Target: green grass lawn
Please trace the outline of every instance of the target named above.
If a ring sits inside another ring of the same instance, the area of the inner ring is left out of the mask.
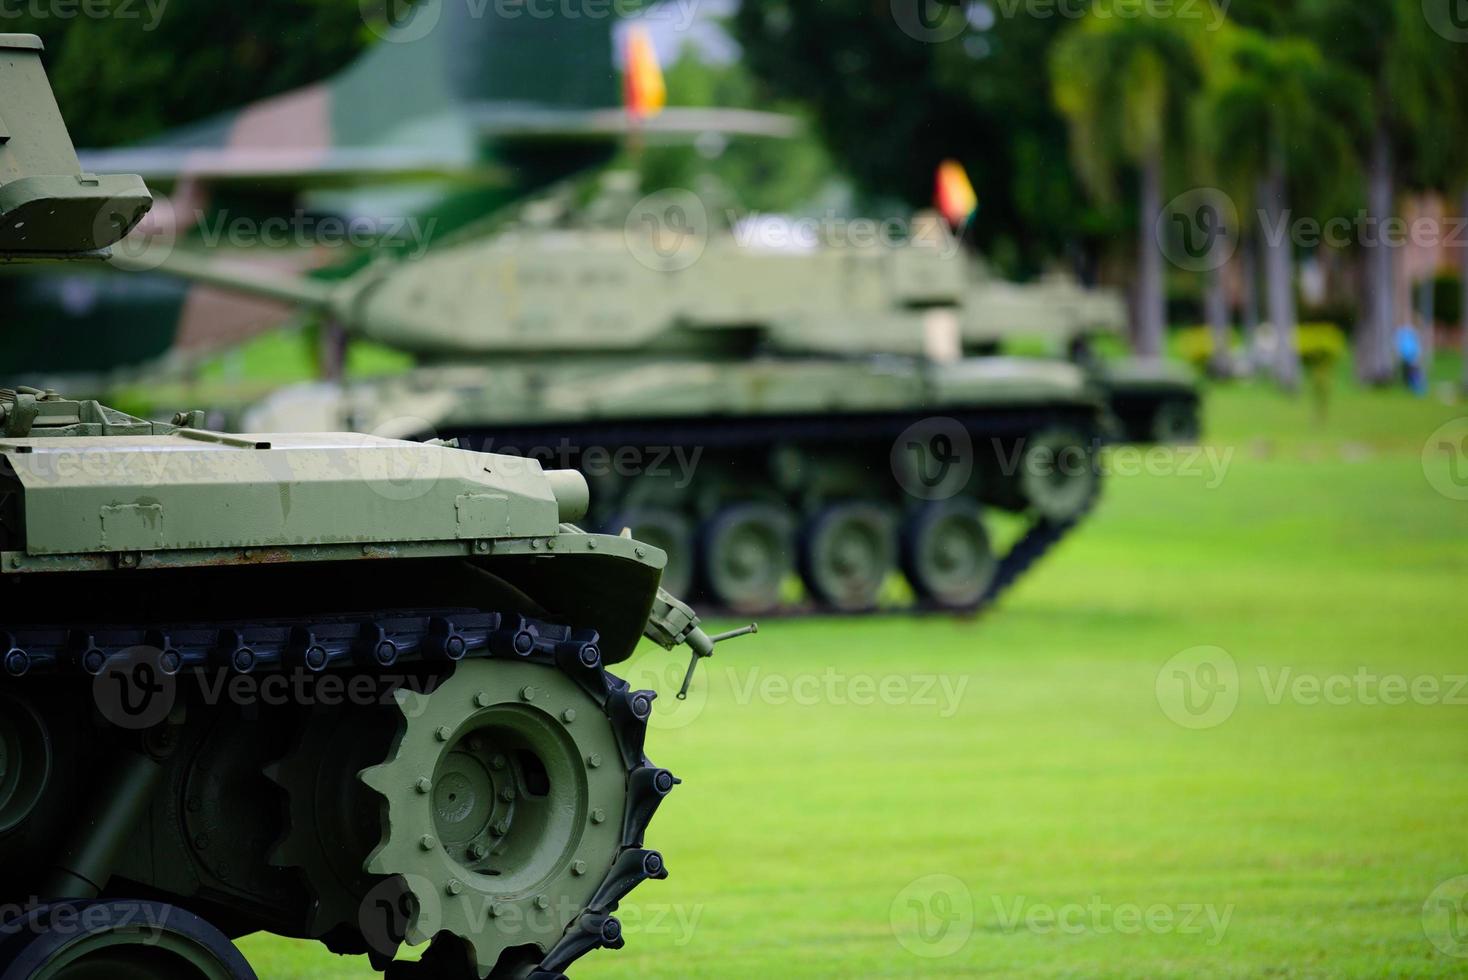
[[[628,948],[587,957],[577,978],[963,976],[1408,976],[1468,974],[1468,963],[1428,941],[1422,909],[1440,882],[1468,873],[1468,697],[1453,679],[1468,674],[1468,503],[1435,492],[1424,471],[1423,446],[1439,424],[1468,414],[1468,406],[1340,390],[1329,423],[1316,424],[1308,406],[1253,387],[1218,391],[1209,405],[1213,446],[1226,471],[1116,477],[1095,520],[1046,561],[995,613],[973,622],[948,619],[778,622],[719,651],[689,703],[666,700],[648,751],[685,779],[656,819],[649,843],[665,852],[673,877],[644,885],[624,907]],[[365,962],[337,959],[313,947],[254,937],[242,943],[264,978],[367,977]],[[1200,647],[1238,701],[1231,714],[1188,715],[1177,698],[1174,656]],[[1419,685],[1418,703],[1378,704],[1397,688],[1358,678],[1360,671]],[[654,651],[637,664],[637,680],[681,673],[682,661]],[[1428,453],[1435,476],[1447,474],[1447,459]],[[1186,461],[1158,457],[1156,471]],[[1468,938],[1448,950],[1468,956]]]

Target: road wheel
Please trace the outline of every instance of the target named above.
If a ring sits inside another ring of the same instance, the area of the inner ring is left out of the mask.
[[[1099,477],[1094,448],[1089,439],[1070,429],[1049,429],[1026,439],[1019,477],[1019,485],[1025,504],[1045,519],[1058,523],[1076,519],[1089,509],[1098,489]]]
[[[1192,401],[1174,398],[1166,400],[1159,404],[1152,418],[1151,437],[1157,443],[1165,445],[1191,444],[1201,437],[1201,423],[1197,404]]]
[[[910,584],[921,599],[946,608],[961,609],[976,606],[992,584],[998,568],[998,562],[982,520],[982,509],[976,500],[957,499],[928,503],[909,518],[903,530],[903,567]]]
[[[886,508],[872,503],[852,502],[830,505],[811,517],[804,528],[801,541],[801,568],[803,580],[812,596],[821,604],[843,612],[863,611],[875,607],[883,585],[897,564],[896,522]]]
[[[784,581],[793,570],[793,520],[783,507],[762,503],[740,503],[726,506],[706,522],[701,535],[700,572],[709,597],[718,605],[743,614],[756,614],[770,611],[779,605]]]

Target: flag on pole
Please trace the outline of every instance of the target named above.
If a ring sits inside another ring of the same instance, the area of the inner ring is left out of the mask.
[[[633,24],[625,34],[624,100],[628,112],[634,119],[645,119],[657,115],[665,107],[667,99],[666,85],[655,48],[645,27]]]
[[[952,227],[957,228],[966,222],[978,208],[978,198],[966,170],[960,162],[951,159],[943,162],[938,168],[935,192],[935,206]]]

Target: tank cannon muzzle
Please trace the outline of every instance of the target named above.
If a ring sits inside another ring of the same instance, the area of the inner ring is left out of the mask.
[[[545,474],[549,481],[559,509],[559,521],[564,524],[573,524],[586,516],[590,506],[590,492],[588,482],[583,474],[574,470],[548,470]]]

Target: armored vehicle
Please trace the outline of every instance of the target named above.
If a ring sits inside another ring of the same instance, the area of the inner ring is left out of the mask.
[[[230,939],[260,930],[317,941],[399,978],[557,978],[585,952],[624,944],[615,909],[636,884],[668,875],[662,857],[644,843],[649,820],[678,780],[643,754],[654,691],[636,691],[609,672],[645,636],[669,648],[687,642],[695,664],[714,650],[692,610],[658,588],[665,555],[634,539],[586,534],[574,526],[589,502],[585,478],[524,459],[353,434],[227,435],[201,429],[202,412],[155,423],[32,387],[0,389],[0,906],[0,978],[250,980],[255,974]],[[35,38],[0,35],[0,251],[8,259],[99,257],[149,206],[140,180],[81,176],[43,76]],[[431,944],[417,963],[396,959],[401,944]]]
[[[586,511],[586,480],[528,460],[358,435],[224,435],[196,429],[192,417],[161,425],[36,390],[0,390],[0,641],[0,850],[7,904],[42,898],[0,932],[0,976],[247,977],[250,970],[225,937],[260,931],[320,941],[339,954],[365,954],[395,977],[555,977],[587,950],[621,944],[616,905],[640,881],[667,876],[661,856],[643,845],[649,819],[677,780],[643,754],[654,692],[631,690],[607,670],[628,658],[644,632],[669,646],[689,639],[704,653],[711,645],[688,609],[658,590],[663,553],[628,538],[585,534],[570,524]],[[424,965],[392,964],[399,944],[430,942]]]
[[[1115,291],[1083,287],[1074,277],[1054,272],[1032,283],[1016,284],[997,278],[980,257],[970,255],[959,298],[962,307],[964,351],[976,355],[994,353],[1007,344],[1016,344],[1068,358],[1082,367],[1104,393],[1119,426],[1119,437],[1133,443],[1178,443],[1197,439],[1201,433],[1200,397],[1196,380],[1188,369],[1169,361],[1100,357],[1094,348],[1097,338],[1123,336],[1128,322],[1124,299]]]
[[[961,357],[960,319],[936,266],[910,249],[825,248],[799,253],[764,251],[725,238],[686,233],[674,201],[618,228],[566,228],[513,231],[467,237],[410,262],[382,261],[343,283],[268,277],[175,253],[162,268],[204,283],[301,304],[348,333],[416,354],[420,367],[405,375],[369,382],[285,390],[248,416],[247,428],[341,426],[398,438],[447,437],[584,469],[592,482],[591,525],[613,532],[626,527],[672,555],[667,577],[674,592],[690,585],[713,606],[746,613],[780,610],[866,611],[889,605],[968,611],[988,604],[1088,513],[1099,486],[1094,454],[1109,425],[1103,400],[1078,367],[1061,361]],[[990,509],[1020,516],[1002,552]]]

